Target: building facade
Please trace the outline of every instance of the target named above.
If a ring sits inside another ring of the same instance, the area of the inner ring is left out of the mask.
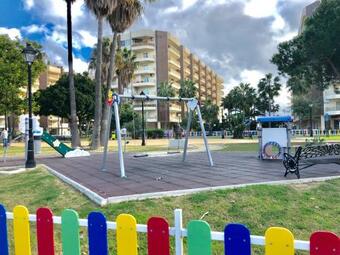
[[[310,93],[313,100],[321,103],[313,106],[313,128],[317,128],[322,130],[327,129],[340,129],[340,83],[334,83],[327,88],[323,91],[319,91],[313,88]],[[309,5],[304,8],[302,13],[300,25],[299,33],[303,33],[304,28],[305,19],[313,15],[313,14],[320,5],[321,1],[315,1]]]
[[[37,89],[43,90],[55,84],[60,78],[64,72],[63,67],[54,65],[48,64],[46,69],[39,77],[34,83],[33,90],[39,90]],[[69,127],[68,123],[60,117],[54,116],[40,116],[39,120],[40,122],[40,126],[46,130],[49,130],[50,133],[54,135],[66,136],[70,134]]]
[[[159,83],[168,81],[171,82],[176,92],[176,96],[178,96],[181,80],[185,80],[189,79],[195,82],[197,90],[197,99],[204,103],[209,98],[215,105],[220,105],[223,91],[223,79],[219,76],[209,67],[180,43],[179,40],[169,33],[164,31],[142,30],[141,31],[129,32],[122,35],[121,40],[121,46],[132,50],[136,56],[136,60],[138,67],[129,88],[125,89],[125,94],[140,94],[143,90],[144,94],[157,95],[157,90]],[[148,101],[144,103],[144,108],[147,122],[149,127],[166,127],[170,124],[179,122],[186,116],[181,116],[181,103],[170,103],[165,106],[155,101]],[[135,111],[142,111],[141,102],[135,101],[134,106]],[[117,82],[113,82],[113,88],[117,88]]]

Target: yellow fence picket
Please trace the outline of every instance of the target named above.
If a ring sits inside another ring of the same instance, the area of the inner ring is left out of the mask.
[[[265,255],[294,255],[294,237],[293,235],[288,229],[279,227],[272,227],[268,229],[267,230],[265,234]]]
[[[29,215],[28,209],[25,207],[20,205],[15,207],[13,211],[14,217],[13,225],[14,231],[14,239],[15,251],[15,255],[31,255],[30,236]]]
[[[117,240],[117,254],[120,255],[136,255],[138,254],[137,247],[137,224],[136,220],[132,215],[126,214],[122,214],[118,216],[116,220],[117,224],[117,234],[116,232]]]

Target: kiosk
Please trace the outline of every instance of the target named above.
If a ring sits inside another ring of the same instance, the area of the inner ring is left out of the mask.
[[[293,119],[292,116],[260,116],[256,118],[258,123],[257,128],[258,132],[259,146],[259,158],[262,160],[270,160],[283,159],[283,153],[289,153],[291,146],[291,135],[292,123]],[[267,125],[268,127],[263,127]]]

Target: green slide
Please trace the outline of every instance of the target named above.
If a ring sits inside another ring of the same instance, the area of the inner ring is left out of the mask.
[[[59,153],[64,157],[65,157],[66,153],[67,153],[74,150],[73,149],[69,147],[63,143],[62,143],[57,139],[51,135],[46,132],[44,132],[41,138],[42,138],[42,140],[48,144]]]

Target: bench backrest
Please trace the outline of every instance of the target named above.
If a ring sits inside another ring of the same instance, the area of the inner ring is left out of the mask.
[[[340,144],[333,144],[329,145],[319,145],[313,146],[299,147],[296,153],[296,156],[298,156],[300,160],[301,159],[307,159],[320,157],[335,156],[340,155]]]

